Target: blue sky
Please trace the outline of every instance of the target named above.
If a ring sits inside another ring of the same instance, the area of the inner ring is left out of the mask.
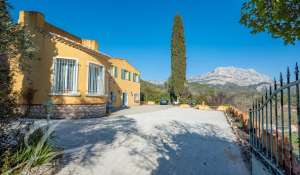
[[[281,40],[271,38],[269,34],[263,34],[251,35],[248,29],[238,23],[240,14],[240,8],[243,1],[239,0],[213,1],[203,0],[83,0],[11,0],[9,1],[13,8],[11,12],[14,19],[17,19],[19,10],[33,10],[43,12],[47,21],[57,26],[82,38],[98,40],[100,47],[100,51],[116,57],[121,57],[127,59],[142,72],[142,78],[148,80],[162,80],[167,79],[170,74],[170,38],[172,30],[173,17],[177,14],[183,15],[187,53],[187,77],[202,74],[212,70],[220,66],[232,66],[246,68],[253,68],[260,72],[273,77],[278,75],[280,71],[285,71],[288,65],[294,66],[295,62],[300,60],[300,42],[295,46],[285,46]]]

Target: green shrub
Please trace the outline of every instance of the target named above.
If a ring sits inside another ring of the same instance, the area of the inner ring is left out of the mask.
[[[2,159],[2,166],[0,169],[1,174],[7,175],[10,174],[18,174],[21,172],[28,171],[32,168],[38,166],[49,163],[56,157],[59,155],[57,149],[51,141],[52,137],[46,138],[43,129],[39,128],[29,135],[28,142],[23,141],[23,143],[15,150],[7,150],[1,159]]]

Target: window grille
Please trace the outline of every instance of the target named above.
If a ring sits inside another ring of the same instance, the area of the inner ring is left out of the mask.
[[[78,64],[76,60],[72,59],[67,59],[57,58],[54,60],[53,79],[53,83],[52,92],[54,93],[65,94],[63,93],[75,94],[77,91],[77,79],[78,73],[77,75],[78,68]]]

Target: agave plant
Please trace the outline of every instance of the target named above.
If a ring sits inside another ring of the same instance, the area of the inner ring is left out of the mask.
[[[3,164],[0,170],[1,174],[7,175],[10,174],[27,174],[34,167],[50,163],[56,157],[60,154],[58,150],[55,146],[52,141],[52,133],[44,132],[44,129],[40,128],[30,134],[26,137],[24,137],[24,140],[20,147],[15,151],[8,150],[4,156]]]

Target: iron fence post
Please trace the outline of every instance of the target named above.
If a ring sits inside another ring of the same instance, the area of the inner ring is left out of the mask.
[[[265,144],[264,133],[265,133],[264,128],[264,100],[263,95],[261,99],[262,107],[262,111],[261,109],[262,113],[261,112],[262,116],[262,142],[263,146],[262,149],[263,151],[265,146],[266,142]]]
[[[259,103],[256,99],[256,112],[258,123],[258,134],[257,132],[258,136],[258,148],[260,151],[261,146],[260,131],[260,115],[259,110],[260,112],[259,107]]]
[[[298,136],[297,140],[298,146],[298,160],[300,160],[300,106],[299,91],[299,85],[297,82],[296,87],[296,97],[297,113],[297,118],[298,132]],[[298,81],[299,79],[299,72],[298,65],[296,62],[295,71],[295,80]]]
[[[269,138],[268,134],[269,136],[268,132],[269,134],[268,127],[268,121],[269,123],[268,116],[268,93],[266,90],[265,98],[266,102],[265,100],[266,105],[265,103],[266,115],[266,156],[269,157],[269,150],[268,152],[269,148],[268,150],[269,144]]]
[[[283,100],[283,89],[282,89],[280,91],[280,99],[281,115],[281,138],[282,136],[281,141],[281,145],[282,149],[281,153],[281,157],[283,165],[283,168],[285,168],[285,164],[284,153],[285,150],[284,139],[285,141],[284,136],[284,115]],[[280,85],[281,89],[283,86],[283,77],[281,72],[280,74]]]
[[[278,107],[277,97],[277,93],[276,92],[274,97],[275,99],[275,109],[274,107],[275,113],[275,118],[276,122],[275,120],[276,134],[276,165],[278,168],[279,164],[278,161],[279,157],[278,144],[278,111],[277,107]],[[277,89],[277,83],[275,78],[274,80],[274,91],[278,90]]]
[[[270,106],[269,104],[270,108],[270,153],[271,163],[273,159],[273,124],[272,109],[272,88],[270,85],[269,89],[269,93],[270,97],[269,96],[270,100]]]
[[[248,130],[249,134],[249,142],[252,147],[252,132],[251,134],[252,128],[252,118],[251,107],[249,110],[249,127],[248,125],[249,132]],[[251,147],[250,148],[251,150]]]
[[[288,103],[288,119],[289,135],[289,157],[290,155],[289,160],[290,165],[289,170],[291,175],[293,171],[292,159],[293,155],[292,154],[292,140],[291,136],[292,138],[291,123],[291,105],[290,92],[290,88],[288,85],[287,89]],[[290,82],[290,75],[289,66],[287,69],[287,84],[291,83]]]
[[[259,143],[259,149],[262,150],[261,134],[261,123],[260,110],[261,112],[260,107],[260,103],[258,100],[258,113],[259,127],[259,137],[260,143],[259,141],[260,145]]]
[[[254,104],[253,102],[252,109],[252,117],[251,115],[252,119],[252,136],[253,140],[252,138],[253,144],[254,147],[256,144],[256,139],[255,134],[254,130],[255,132],[254,127],[255,127],[254,118]]]
[[[257,108],[257,102],[256,100],[254,108],[255,112],[254,110],[255,118],[255,129],[256,143],[256,148],[258,149],[259,142],[258,133],[258,123]]]

